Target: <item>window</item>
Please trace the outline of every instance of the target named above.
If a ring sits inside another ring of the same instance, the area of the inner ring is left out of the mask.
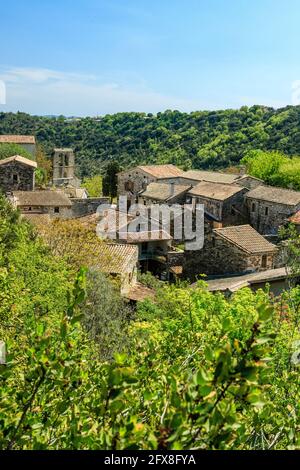
[[[256,208],[256,207],[255,203],[252,203],[251,211],[254,212],[255,212]]]
[[[269,214],[269,208],[267,207],[265,207],[265,215],[268,216]]]
[[[18,174],[13,174],[13,183],[18,183],[19,181]]]
[[[262,258],[262,262],[261,264],[262,268],[266,268],[267,264],[267,255],[263,255]]]
[[[59,207],[55,207],[54,209],[54,213],[59,213],[60,211]]]

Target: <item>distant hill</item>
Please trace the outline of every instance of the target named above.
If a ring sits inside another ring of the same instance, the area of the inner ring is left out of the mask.
[[[203,111],[188,113],[167,110],[156,115],[141,113],[121,113],[92,118],[48,117],[33,116],[23,113],[0,113],[0,134],[34,134],[49,155],[54,146],[74,147],[81,175],[88,176],[99,172],[107,160],[117,159],[122,166],[126,167],[140,163],[163,163],[170,162],[186,168],[223,168],[237,164],[246,152],[251,149],[277,150],[288,155],[300,155],[300,106],[288,106],[277,110],[262,106],[254,106],[249,108],[245,106],[238,110]]]

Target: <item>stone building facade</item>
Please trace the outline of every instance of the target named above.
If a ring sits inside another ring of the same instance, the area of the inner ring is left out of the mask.
[[[274,268],[277,252],[276,246],[270,243],[249,225],[238,226],[214,229],[211,235],[206,238],[203,249],[198,251],[186,252],[184,266],[183,270],[184,276],[192,279],[201,274],[212,275],[235,275],[250,272],[258,272]]]
[[[186,202],[194,204],[203,204],[205,213],[214,220],[225,225],[240,223],[245,219],[246,215],[244,211],[244,196],[247,191],[247,189],[234,184],[228,184],[208,182],[203,181],[188,191]]]
[[[30,214],[43,215],[47,214],[51,218],[67,219],[72,218],[72,203],[61,191],[43,190],[37,191],[15,191],[10,195],[10,199],[14,207],[19,208],[22,214]]]
[[[118,173],[118,196],[127,196],[129,204],[136,202],[139,194],[146,189],[149,184],[163,178],[168,179],[171,183],[178,176],[184,172],[175,166],[170,164],[171,165],[148,165],[150,166],[143,165]]]
[[[262,185],[248,192],[245,197],[245,201],[250,223],[260,234],[276,234],[280,226],[284,224],[286,220],[300,209],[300,192],[286,189]]]
[[[0,190],[5,193],[17,190],[26,191],[30,191],[34,190],[35,180],[35,170],[37,166],[36,162],[33,161],[20,156],[15,156],[0,160]]]
[[[34,136],[24,135],[0,135],[0,144],[3,143],[11,143],[19,145],[25,149],[27,151],[34,157],[35,157],[36,153],[36,145],[35,138]]]

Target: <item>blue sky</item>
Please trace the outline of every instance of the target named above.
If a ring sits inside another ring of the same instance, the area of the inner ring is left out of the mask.
[[[127,111],[157,112],[172,108],[187,111],[209,109],[237,108],[243,105],[261,104],[280,107],[300,101],[300,17],[300,0],[68,0],[1,0],[0,55],[0,78],[6,87],[6,104],[0,104],[1,111],[24,111],[35,114],[93,115]]]

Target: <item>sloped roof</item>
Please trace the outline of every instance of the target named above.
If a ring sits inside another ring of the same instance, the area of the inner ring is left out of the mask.
[[[64,195],[61,191],[44,190],[39,190],[37,191],[14,191],[12,194],[14,199],[17,206],[57,206],[68,207],[72,206],[72,204],[68,197]]]
[[[40,226],[44,226],[51,223],[51,219],[49,214],[28,213],[27,213],[22,214],[22,218],[24,218],[28,221],[34,225],[38,227]]]
[[[170,177],[174,177],[179,176],[183,174],[183,171],[174,165],[172,164],[165,164],[163,165],[140,165],[137,167],[145,172],[158,179],[161,178]]]
[[[191,185],[181,185],[166,183],[152,182],[147,186],[146,190],[141,193],[141,196],[146,198],[153,199],[161,201],[166,201],[173,198],[178,196],[183,193],[188,191],[191,187]]]
[[[235,292],[240,289],[246,287],[250,287],[253,285],[258,284],[275,282],[281,280],[287,279],[290,275],[286,267],[278,268],[267,270],[260,272],[245,274],[238,276],[230,276],[222,278],[217,278],[206,280],[208,286],[208,290],[212,292],[219,291],[224,291]],[[196,284],[193,284],[193,287],[196,287]]]
[[[155,298],[155,294],[156,294],[155,290],[145,286],[140,283],[138,283],[133,287],[132,287],[126,295],[126,298],[130,300],[137,301],[142,301],[146,299],[154,300]]]
[[[35,138],[34,136],[26,135],[0,135],[0,143],[6,143],[25,144],[35,144]]]
[[[191,189],[187,194],[218,200],[220,201],[225,200],[232,196],[241,191],[245,191],[245,188],[238,185],[230,184],[226,184],[211,182],[202,181]]]
[[[269,253],[277,251],[277,247],[269,242],[253,228],[249,225],[242,225],[238,226],[233,226],[215,229],[213,231],[216,235],[221,237],[230,243],[233,244],[248,254],[252,254]]]
[[[16,156],[13,156],[0,160],[0,165],[5,165],[14,161],[15,161],[24,165],[31,166],[35,168],[37,168],[37,163],[34,161],[18,155],[14,155]]]
[[[248,192],[246,196],[248,198],[259,199],[267,202],[271,202],[293,206],[300,203],[300,191],[298,191],[263,185],[261,185],[256,188]]]
[[[288,220],[293,223],[297,225],[300,225],[300,209],[299,211],[292,215]]]
[[[138,247],[134,245],[118,244],[107,244],[103,243],[103,245],[99,254],[99,260],[96,266],[103,272],[115,274],[119,274],[129,272],[131,271],[133,266],[137,263],[138,259]]]
[[[132,232],[128,231],[127,234],[127,239],[126,239],[128,243],[138,243],[150,241],[156,241],[163,240],[167,241],[172,239],[172,237],[167,231],[160,229],[161,230],[144,231],[136,232],[132,231]]]
[[[235,174],[226,173],[210,171],[194,170],[189,170],[182,175],[183,177],[192,179],[200,181],[214,182],[219,183],[226,183],[230,184],[234,182],[238,179],[239,179],[241,175]]]

